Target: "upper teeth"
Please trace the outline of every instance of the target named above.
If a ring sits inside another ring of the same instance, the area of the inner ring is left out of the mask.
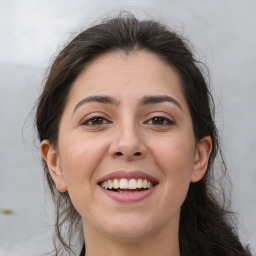
[[[100,185],[104,188],[107,189],[119,189],[117,188],[126,189],[134,189],[141,188],[148,189],[153,187],[153,182],[149,181],[146,179],[130,179],[122,178],[120,179],[110,179],[101,183]]]

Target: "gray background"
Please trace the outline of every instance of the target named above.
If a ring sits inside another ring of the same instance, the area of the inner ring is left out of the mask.
[[[43,178],[38,149],[34,142],[34,136],[32,115],[29,115],[41,87],[43,77],[50,60],[67,40],[86,26],[90,25],[97,18],[114,14],[124,7],[133,10],[141,16],[149,15],[170,25],[190,39],[195,47],[196,54],[210,69],[211,82],[214,92],[217,110],[217,124],[220,130],[229,171],[233,184],[232,196],[233,202],[233,209],[238,213],[239,231],[244,242],[250,243],[255,254],[256,248],[256,133],[256,49],[256,1],[250,0],[217,0],[213,1],[193,0],[129,0],[124,1],[116,0],[109,1],[95,0],[48,0],[42,1],[28,0],[24,1],[12,0],[0,0],[0,208],[11,208],[15,214],[9,215],[0,214],[0,248],[7,249],[35,235],[43,233],[51,228],[53,221],[52,207],[50,197],[45,194]]]

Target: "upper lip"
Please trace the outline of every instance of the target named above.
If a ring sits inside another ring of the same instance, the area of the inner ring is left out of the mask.
[[[103,177],[100,178],[97,183],[100,183],[110,179],[119,179],[123,178],[130,179],[146,179],[149,181],[153,182],[158,183],[158,179],[144,172],[136,170],[134,171],[129,171],[122,170],[118,171],[115,171],[103,176]]]

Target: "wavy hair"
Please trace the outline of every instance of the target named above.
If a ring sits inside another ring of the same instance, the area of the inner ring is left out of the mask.
[[[130,13],[125,13],[114,18],[108,19],[83,31],[67,44],[55,59],[49,70],[43,90],[37,104],[36,121],[38,136],[40,141],[47,139],[53,144],[57,144],[60,119],[72,84],[83,68],[87,63],[95,58],[108,52],[122,51],[128,54],[135,51],[144,50],[157,55],[165,62],[176,70],[182,82],[183,93],[188,104],[193,123],[194,135],[197,141],[206,136],[210,136],[212,140],[212,150],[209,160],[208,168],[203,178],[199,181],[191,184],[186,198],[181,208],[179,231],[179,243],[182,256],[247,256],[251,255],[249,249],[241,244],[230,211],[223,204],[224,200],[221,199],[221,194],[217,193],[213,183],[213,163],[218,154],[222,163],[221,171],[226,172],[225,163],[219,145],[218,131],[215,124],[215,113],[214,104],[210,90],[202,71],[200,62],[196,60],[190,48],[189,44],[184,38],[161,23],[151,20],[139,20]],[[56,235],[62,248],[71,252],[72,235],[77,232],[81,232],[81,218],[71,202],[68,192],[62,194],[56,189],[45,162],[44,168],[47,181],[56,206]],[[85,245],[81,253],[81,256],[85,254]],[[68,228],[65,233],[63,234],[64,227]],[[55,253],[58,255],[58,248]]]

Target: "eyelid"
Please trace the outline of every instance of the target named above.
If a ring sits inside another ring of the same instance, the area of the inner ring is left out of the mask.
[[[110,118],[105,114],[101,112],[97,112],[95,113],[91,113],[87,115],[86,116],[86,117],[82,119],[79,123],[79,125],[84,125],[91,120],[95,118],[101,118],[107,120],[108,123],[111,123]]]
[[[174,125],[174,123],[171,119],[161,116],[154,116],[156,117],[153,117],[149,119],[147,119],[149,120],[145,122],[148,124],[154,126],[169,126]],[[155,118],[163,119],[164,122],[168,122],[167,123],[159,124],[149,124],[150,121],[154,121],[152,120]]]
[[[170,114],[161,112],[152,112],[154,113],[150,113],[148,118],[147,119],[144,123],[150,121],[148,120],[152,120],[154,118],[162,118],[169,122],[171,124],[169,125],[176,124],[176,121],[175,120]]]

